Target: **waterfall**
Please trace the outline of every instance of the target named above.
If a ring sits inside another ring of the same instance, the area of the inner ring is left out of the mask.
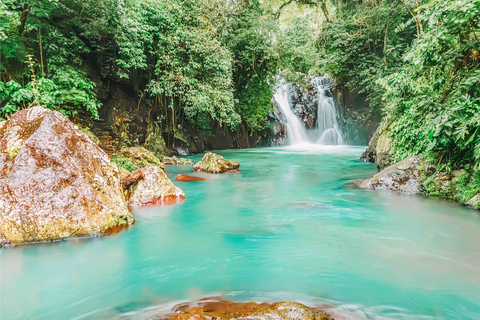
[[[328,77],[317,77],[312,80],[312,84],[316,91],[318,103],[316,129],[309,132],[307,137],[307,130],[300,120],[293,112],[291,106],[291,85],[281,80],[279,87],[274,95],[274,99],[280,109],[286,118],[287,134],[287,138],[290,145],[306,144],[310,144],[314,143],[322,145],[339,145],[344,144],[342,133],[337,121],[338,111],[334,100],[328,93],[333,87]]]
[[[333,87],[328,77],[317,77],[312,80],[312,85],[316,88],[318,101],[317,118],[317,144],[330,145],[338,145],[344,143],[342,136],[342,133],[338,125],[337,119],[338,113],[334,99],[326,93]]]
[[[274,99],[281,110],[285,116],[286,120],[288,141],[292,145],[302,144],[306,143],[310,143],[307,137],[305,128],[297,116],[291,111],[289,99],[291,95],[289,84],[282,83],[274,95]]]

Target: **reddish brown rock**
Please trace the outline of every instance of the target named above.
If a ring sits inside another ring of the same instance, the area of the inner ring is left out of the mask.
[[[195,304],[193,308],[190,308],[184,311],[185,306],[179,306],[176,308],[180,313],[170,318],[170,320],[189,320],[193,319],[198,320],[265,320],[335,320],[332,316],[325,312],[317,309],[313,310],[300,303],[292,302],[266,303],[258,303],[254,302],[242,303],[237,303],[229,301],[219,300],[221,301],[201,301]]]
[[[134,221],[125,201],[118,169],[105,153],[84,133],[60,113],[40,107],[34,107],[16,113],[8,120],[0,125],[0,245],[8,245],[57,240],[72,236],[99,235],[119,226],[127,226]]]
[[[127,189],[132,185],[136,183],[140,180],[145,178],[143,171],[139,170],[136,171],[130,174],[123,178],[123,186],[126,190]]]
[[[206,179],[199,177],[192,176],[188,175],[180,174],[176,176],[175,179],[181,181],[205,181]]]
[[[156,166],[149,166],[140,169],[130,175],[144,176],[142,179],[138,179],[136,183],[132,184],[128,189],[130,196],[128,202],[130,206],[142,206],[175,203],[185,198],[185,194],[180,188],[176,187],[163,170]]]

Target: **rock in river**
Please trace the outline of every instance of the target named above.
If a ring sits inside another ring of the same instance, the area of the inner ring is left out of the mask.
[[[213,319],[222,320],[228,320],[232,319],[239,320],[335,320],[332,316],[322,311],[313,310],[302,304],[294,302],[264,303],[257,303],[253,302],[245,303],[238,303],[227,301],[218,301],[208,302],[202,302],[195,307],[186,310],[170,318],[170,320],[188,320],[192,319],[201,320],[209,320]]]
[[[106,233],[113,229],[131,224],[134,220],[126,205],[123,193],[118,169],[105,152],[92,142],[90,138],[60,113],[40,107],[34,107],[16,113],[8,120],[0,125],[0,245],[8,245],[57,240],[72,236],[95,235]]]
[[[180,175],[175,176],[175,179],[179,181],[185,181],[189,182],[198,181],[205,181],[206,179],[199,177],[182,174],[178,174]]]
[[[408,194],[420,194],[423,188],[422,187],[420,174],[418,170],[420,163],[420,156],[413,156],[403,160],[384,169],[371,178],[360,181],[356,183],[358,187],[365,189],[386,189],[399,191]]]
[[[163,170],[156,166],[148,166],[135,171],[123,180],[129,182],[125,184],[127,185],[130,196],[128,202],[130,206],[141,206],[162,204],[166,204],[178,201],[185,198],[185,194],[180,188],[176,187]],[[129,178],[133,176],[135,177],[133,179]]]
[[[224,159],[223,157],[214,153],[208,152],[203,156],[200,162],[194,165],[194,171],[202,171],[212,173],[223,173],[231,170],[235,170],[239,168],[240,163]]]

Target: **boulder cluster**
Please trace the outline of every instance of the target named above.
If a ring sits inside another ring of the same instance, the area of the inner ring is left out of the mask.
[[[132,207],[173,203],[185,198],[184,192],[173,184],[164,171],[165,163],[174,164],[192,165],[193,161],[187,158],[165,157],[161,160],[143,147],[124,148],[112,159],[84,132],[59,112],[37,106],[16,113],[7,120],[0,123],[0,247],[42,242],[57,241],[71,237],[92,236],[100,236],[130,225],[134,223],[134,217],[130,211]],[[203,171],[217,173],[238,168],[239,164],[208,152],[195,168]],[[183,179],[183,181],[196,181],[200,179]]]

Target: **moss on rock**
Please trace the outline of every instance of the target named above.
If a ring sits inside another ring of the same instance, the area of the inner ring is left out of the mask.
[[[144,167],[153,165],[164,169],[165,165],[162,161],[151,152],[143,147],[129,147],[121,149],[119,156],[115,157],[116,161],[124,168],[130,171],[133,171]]]
[[[202,171],[210,173],[214,173],[216,174],[238,169],[241,163],[224,159],[223,157],[214,153],[208,152],[202,157],[201,161],[194,165],[194,171]]]

